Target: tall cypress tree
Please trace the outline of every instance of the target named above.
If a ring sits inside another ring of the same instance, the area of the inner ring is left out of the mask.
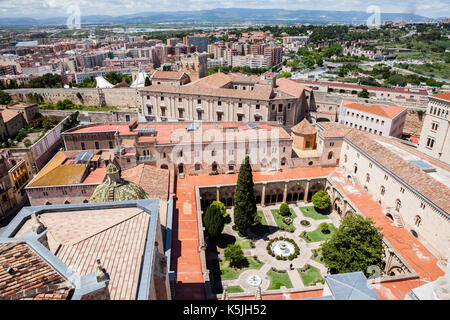
[[[250,160],[248,156],[246,157],[242,165],[241,165],[235,190],[234,201],[234,222],[241,232],[243,232],[249,227],[253,224],[255,217],[257,213],[256,203],[254,193],[254,186],[252,173],[252,169],[250,164]]]

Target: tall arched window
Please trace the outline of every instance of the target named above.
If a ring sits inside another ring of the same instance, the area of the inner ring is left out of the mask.
[[[421,224],[421,217],[418,215],[416,215],[414,221],[415,224],[418,228]]]
[[[329,152],[328,156],[328,160],[329,160],[333,158],[333,152]]]
[[[382,196],[385,194],[385,187],[383,186],[381,186],[381,188],[380,192]]]
[[[370,181],[370,176],[367,172],[366,177],[366,182],[369,183]]]
[[[401,202],[398,198],[396,201],[396,204],[395,209],[398,213],[400,211],[401,207]]]
[[[344,155],[344,162],[347,163],[347,155]]]

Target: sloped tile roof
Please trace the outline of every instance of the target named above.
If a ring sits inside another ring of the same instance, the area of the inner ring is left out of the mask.
[[[179,80],[185,73],[181,71],[160,71],[158,70],[153,74],[151,78],[154,79],[154,78],[158,79],[173,80]]]
[[[156,168],[150,165],[141,164],[137,166],[129,169],[127,169],[122,171],[122,177],[127,180],[131,181],[142,187],[149,196],[151,198],[157,198],[166,200],[168,198],[169,180],[169,170]]]
[[[445,100],[450,101],[450,92],[444,92],[446,93],[437,94],[432,96],[432,97]]]
[[[293,97],[298,98],[302,95],[303,91],[310,91],[310,88],[307,87],[295,81],[285,78],[278,78],[280,79],[276,79],[276,86],[277,84],[276,90],[278,90]]]
[[[71,284],[49,265],[38,255],[34,251],[30,249],[26,243],[18,241],[19,242],[0,243],[0,298],[19,300],[27,299],[42,300],[66,300],[72,290]],[[6,271],[9,266],[13,269],[12,274]]]
[[[423,195],[441,209],[448,213],[450,212],[450,190],[447,186],[433,178],[429,175],[417,167],[411,164],[387,148],[378,143],[367,133],[356,130],[350,130],[345,136],[345,138],[354,144],[406,183]]]
[[[307,119],[306,118],[299,122],[298,124],[291,128],[291,131],[295,133],[296,134],[305,135],[309,135],[317,133],[317,129],[311,125]]]
[[[364,112],[392,119],[406,109],[405,107],[399,106],[389,105],[391,106],[373,105],[368,105],[356,103],[348,101],[343,101],[343,105],[347,108]]]

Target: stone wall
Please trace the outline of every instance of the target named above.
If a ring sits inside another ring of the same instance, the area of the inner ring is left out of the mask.
[[[84,88],[67,88],[69,89],[57,88],[53,89],[49,88],[30,88],[26,89],[5,90],[11,96],[14,101],[28,101],[32,100],[38,102],[48,102],[55,103],[60,100],[69,99],[75,104],[79,104],[85,106],[94,106],[98,105],[103,106],[105,105],[110,106],[124,107],[128,106],[133,107],[137,107],[139,102],[139,96],[137,88],[118,88],[106,89]]]
[[[403,134],[407,135],[411,135],[413,137],[419,137],[422,129],[424,118],[425,120],[425,113],[421,114],[416,110],[410,109],[409,109],[408,108],[406,118],[403,130]]]
[[[89,117],[90,122],[97,123],[125,122],[138,121],[138,112],[134,110],[130,109],[131,110],[101,111],[81,111],[79,115]],[[56,116],[62,118],[72,114],[76,110],[54,110],[40,109],[40,113],[45,116]]]

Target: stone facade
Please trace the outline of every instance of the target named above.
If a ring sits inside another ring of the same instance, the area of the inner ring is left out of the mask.
[[[93,193],[99,183],[93,183],[91,184],[81,184],[61,186],[61,185],[38,187],[27,187],[26,192],[31,205],[36,206],[60,204],[83,203],[88,203],[90,197]]]
[[[180,64],[181,62],[180,70],[188,74],[191,81],[194,81],[207,76],[207,60],[208,54],[193,53],[193,54],[184,55],[180,57]]]
[[[430,97],[428,106],[420,137],[418,150],[447,164],[450,164],[450,120],[449,116],[450,108],[450,95],[444,98],[440,95],[435,95],[437,96]]]
[[[308,115],[311,105],[314,105],[314,95],[309,89],[287,79],[276,79],[269,78],[261,79],[257,77],[244,77],[233,75],[216,74],[205,78],[200,82],[194,82],[184,86],[154,85],[140,89],[141,101],[141,107],[140,112],[149,120],[157,118],[164,120],[170,119],[187,120],[228,121],[248,122],[275,121],[290,126],[295,125]]]
[[[386,216],[399,225],[404,227],[422,242],[437,256],[442,258],[447,251],[450,237],[450,220],[449,216],[439,211],[425,198],[417,195],[417,191],[408,186],[383,167],[376,163],[365,154],[346,141],[343,141],[340,154],[341,162],[340,166],[345,169],[348,174],[349,178],[358,184],[363,185],[365,190],[385,209]]]

